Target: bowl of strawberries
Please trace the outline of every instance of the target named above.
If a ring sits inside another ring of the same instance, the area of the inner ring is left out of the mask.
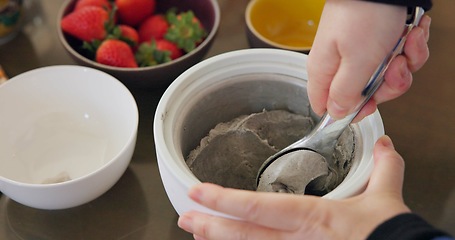
[[[117,78],[128,87],[153,88],[167,87],[175,78],[187,69],[202,60],[210,48],[213,42],[219,27],[220,17],[219,5],[216,0],[200,0],[196,1],[186,0],[67,0],[62,6],[58,15],[57,30],[60,41],[67,52],[78,64],[95,68],[103,71]]]

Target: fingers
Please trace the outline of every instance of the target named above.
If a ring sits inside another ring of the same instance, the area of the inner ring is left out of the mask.
[[[313,110],[320,116],[327,110],[331,116],[337,119],[341,118],[352,112],[353,108],[361,101],[359,93],[363,88],[376,66],[371,66],[367,63],[377,62],[364,58],[365,56],[361,54],[355,54],[355,49],[351,49],[348,54],[340,52],[337,45],[324,39],[320,39],[316,36],[315,43],[309,56],[308,67],[309,80],[308,85],[308,94]],[[412,84],[412,73],[420,69],[427,62],[429,55],[428,43],[431,20],[429,16],[425,15],[421,20],[419,26],[413,29],[408,36],[404,49],[404,54],[397,57],[390,65],[385,75],[384,82],[373,97],[374,102],[370,102],[358,115],[354,121],[358,121],[374,111],[377,104],[397,98],[406,92]],[[368,47],[360,47],[365,50]],[[363,66],[359,70],[359,66]]]
[[[431,18],[429,16],[425,15],[422,19],[419,26],[413,29],[408,36],[403,55],[397,56],[388,68],[387,72],[385,74],[384,81],[373,97],[374,102],[370,101],[359,113],[354,121],[355,123],[375,111],[376,105],[396,98],[408,91],[412,84],[413,78],[411,73],[420,69],[425,64],[429,57],[429,51],[427,43],[429,36],[429,31],[431,22]],[[334,78],[331,88],[342,88],[335,85],[336,82]],[[333,94],[332,99],[342,98],[342,96],[337,96]],[[331,108],[331,100],[329,99],[327,104],[329,109]],[[332,105],[333,109],[337,109],[335,105]]]
[[[320,40],[316,39],[309,56],[308,63],[308,73],[310,81],[308,83],[308,95],[313,110],[316,114],[321,115],[327,110],[333,118],[342,118],[351,112],[352,108],[360,102],[361,98],[360,92],[363,90],[371,74],[377,66],[370,60],[371,56],[367,55],[362,51],[359,50],[347,57],[341,57],[334,43],[329,43],[324,40]],[[362,65],[362,68],[357,67]]]
[[[327,101],[327,110],[332,117],[336,119],[340,119],[353,112],[354,108],[362,101],[361,92],[365,87],[369,78],[371,77],[371,73],[376,69],[377,65],[375,63],[378,61],[370,61],[369,58],[372,57],[362,53],[361,54],[352,56],[352,59],[345,57],[342,61],[339,68],[332,81],[329,92],[329,97]]]
[[[251,223],[214,216],[193,211],[183,214],[178,221],[178,226],[186,231],[194,234],[196,240],[211,239],[249,239],[253,240],[258,239],[283,239],[279,237],[280,232]]]
[[[384,81],[373,97],[377,105],[378,104],[391,100],[396,98],[408,91],[412,84],[413,77],[408,67],[407,58],[401,55],[396,57],[389,67],[384,77]]]
[[[322,116],[326,110],[328,96],[331,82],[339,66],[341,58],[338,54],[334,44],[330,42],[323,36],[319,40],[317,35],[316,39],[308,58],[308,65],[307,65],[309,81],[308,82],[308,95],[313,111],[320,116]],[[325,66],[322,69],[321,66]]]
[[[426,62],[429,56],[429,51],[427,43],[429,36],[429,30],[431,22],[431,18],[429,16],[425,15],[421,20],[419,27],[414,28],[409,34],[404,50],[404,55],[397,56],[393,62],[390,65],[385,75],[384,82],[374,95],[374,99],[377,104],[391,100],[396,98],[408,91],[412,84],[412,73],[420,69]]]
[[[377,108],[377,106],[376,101],[372,98],[367,102],[359,112],[352,122],[355,123],[356,123],[360,121],[365,117],[375,112]]]
[[[317,197],[308,196],[304,199],[300,196],[292,195],[249,191],[225,188],[219,186],[214,184],[205,183],[193,187],[189,192],[189,196],[195,201],[209,208],[244,220],[248,222],[252,222],[258,225],[286,231],[291,231],[301,227],[299,223],[299,219],[295,219],[296,212],[306,213],[298,216],[304,218],[318,208],[319,204],[323,204],[324,201],[316,202]]]
[[[418,70],[424,65],[427,60],[429,56],[429,51],[427,43],[429,39],[429,35],[431,20],[429,16],[426,15],[422,17],[419,27],[412,30],[408,36],[406,44],[404,48],[404,52],[408,62],[408,67],[411,72],[414,72]]]
[[[189,196],[195,201],[213,210],[237,217],[242,220],[213,216],[193,211],[188,212],[184,214],[179,218],[178,225],[183,229],[194,234],[197,239],[300,239],[305,236],[311,239],[320,239],[324,237],[313,237],[315,236],[326,236],[332,234],[332,230],[326,231],[328,216],[331,216],[330,211],[336,208],[333,201],[313,196],[300,196],[288,194],[283,194],[247,191],[243,190],[225,188],[212,184],[205,183],[193,187],[189,192]]]
[[[388,193],[387,192],[401,197],[402,187],[404,175],[404,162],[402,158],[395,150],[393,144],[391,140],[388,136],[384,136],[379,139],[375,145],[374,150],[374,169],[372,174],[366,192]]]

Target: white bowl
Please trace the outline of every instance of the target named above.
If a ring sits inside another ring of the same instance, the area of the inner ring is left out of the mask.
[[[307,55],[286,50],[272,49],[247,49],[222,54],[208,59],[192,67],[177,78],[165,92],[158,105],[154,122],[154,134],[158,164],[162,180],[169,199],[179,215],[190,210],[196,210],[216,215],[220,214],[197,204],[187,197],[187,192],[192,186],[201,182],[193,174],[185,163],[185,159],[190,151],[199,145],[199,142],[217,123],[230,120],[237,116],[267,109],[286,109],[297,113],[314,116],[309,106],[306,90],[307,76],[306,65]],[[353,126],[356,131],[358,144],[353,166],[344,181],[337,188],[322,197],[333,199],[343,199],[357,194],[364,189],[369,179],[373,165],[373,146],[377,139],[384,134],[383,124],[378,111]]]
[[[134,98],[125,86],[112,76],[95,69],[77,66],[53,66],[33,70],[16,76],[0,86],[0,190],[15,201],[31,207],[43,209],[60,209],[73,207],[90,201],[101,195],[114,185],[124,172],[130,161],[135,147],[138,123],[138,110]]]

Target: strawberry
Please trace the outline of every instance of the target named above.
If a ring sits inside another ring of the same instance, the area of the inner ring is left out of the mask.
[[[118,9],[118,14],[121,21],[125,24],[132,26],[136,26],[148,17],[154,13],[156,6],[156,0],[115,0],[115,3]]]
[[[134,52],[138,45],[138,41],[139,37],[137,31],[133,28],[127,25],[113,25],[109,27],[106,23],[107,27],[105,28],[109,29],[106,39],[113,39],[120,40],[126,43],[131,47]],[[104,41],[98,40],[94,40],[89,42],[84,40],[82,48],[85,51],[83,54],[92,59],[94,59],[96,55],[97,50]]]
[[[170,26],[164,38],[177,44],[178,47],[182,49],[186,52],[189,52],[195,48],[199,43],[203,41],[207,34],[205,30],[200,22],[191,10],[189,11],[185,12],[177,15],[171,11],[167,13],[167,18]]]
[[[138,31],[140,42],[147,42],[152,40],[156,40],[163,39],[168,29],[169,25],[164,16],[165,15],[158,14],[149,17],[143,21],[140,25],[138,29]]]
[[[117,67],[125,67],[134,68],[138,67],[138,66],[135,60],[133,52],[130,46],[126,43],[120,40],[114,39],[109,39],[104,41],[103,41],[96,52],[96,56],[95,60],[99,63]]]
[[[139,36],[137,30],[127,25],[122,25],[122,24],[118,26],[120,30],[120,39],[125,41],[131,45],[133,47],[137,45],[139,41]]]
[[[156,41],[156,48],[161,51],[169,51],[170,53],[170,58],[173,60],[182,56],[183,54],[181,50],[181,49],[178,48],[176,44],[171,42],[164,39],[162,39]]]
[[[105,28],[105,24],[109,19],[109,13],[104,9],[100,7],[94,6],[88,6],[76,11],[74,11],[65,16],[61,21],[61,27],[64,32],[77,38],[84,41],[102,40],[106,37],[107,33]]]
[[[141,67],[159,65],[157,64],[165,63],[182,56],[182,52],[175,44],[164,39],[159,40],[153,40],[150,42],[145,42],[140,45],[138,50],[136,53],[136,60]]]
[[[101,7],[107,10],[109,10],[111,9],[111,5],[109,1],[110,0],[78,0],[73,11],[76,11],[84,7],[89,6],[96,6]]]

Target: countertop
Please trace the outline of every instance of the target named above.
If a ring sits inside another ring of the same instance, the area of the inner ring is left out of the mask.
[[[436,226],[455,235],[455,105],[453,99],[455,95],[455,24],[455,0],[438,0],[429,14],[432,18],[431,35],[429,43],[431,57],[425,66],[414,75],[414,82],[409,92],[397,100],[380,105],[380,112],[383,118],[386,132],[394,141],[396,148],[406,160],[406,171],[404,187],[404,198],[410,208]],[[161,96],[165,89],[130,89],[136,99],[140,114],[139,131],[136,149],[131,163],[125,173],[113,188],[92,202],[71,209],[50,211],[33,209],[17,203],[5,196],[0,194],[0,239],[10,240],[23,239],[163,239],[193,239],[191,235],[179,229],[176,224],[178,216],[172,207],[166,195],[159,176],[155,153],[152,128],[155,109]],[[0,47],[0,63],[10,77],[35,68],[51,65],[75,64],[59,43],[56,32],[56,16],[62,1],[37,1],[25,0],[26,14],[25,26],[16,38]],[[233,50],[248,48],[243,15],[248,0],[219,0],[222,14],[220,29],[215,42],[206,57]]]

